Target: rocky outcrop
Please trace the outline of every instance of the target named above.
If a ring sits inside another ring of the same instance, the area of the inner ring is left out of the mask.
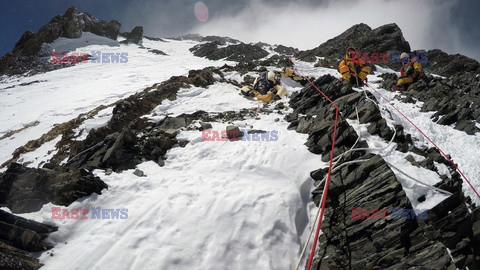
[[[170,39],[179,40],[186,40],[199,41],[203,39],[204,37],[199,34],[195,34],[197,33],[193,34],[187,34],[175,37],[171,37]]]
[[[313,269],[390,269],[408,269],[414,267],[429,267],[426,269],[464,269],[468,266],[471,270],[479,267],[479,262],[475,260],[480,250],[473,232],[480,219],[478,207],[471,215],[461,191],[461,179],[453,196],[428,211],[428,216],[425,220],[417,218],[412,219],[394,218],[391,212],[393,208],[413,209],[410,203],[406,198],[405,193],[395,176],[380,156],[365,156],[366,162],[343,168],[332,175],[325,221],[322,227],[323,234],[320,238],[319,249],[319,258],[315,261]],[[367,218],[355,218],[353,209],[357,207],[365,209],[388,209],[387,219],[376,218],[369,213]]]
[[[282,55],[289,55],[289,56],[293,55],[298,52],[298,49],[296,48],[280,45],[275,45],[274,47],[274,51]]]
[[[42,265],[37,258],[32,257],[28,252],[44,251],[53,247],[51,245],[43,241],[47,234],[57,230],[57,228],[22,218],[0,210],[0,269],[21,270],[39,269]]]
[[[346,119],[357,120],[362,124],[369,124],[368,129],[369,133],[376,134],[387,141],[391,139],[397,144],[397,151],[414,153],[425,157],[424,162],[415,162],[415,166],[421,166],[432,171],[436,171],[433,161],[445,164],[449,168],[451,176],[441,175],[442,181],[435,186],[454,194],[429,211],[427,219],[394,218],[391,212],[394,208],[413,209],[412,205],[390,165],[379,155],[368,154],[363,150],[346,153],[340,158],[332,173],[319,247],[312,269],[408,269],[418,267],[424,269],[470,269],[479,267],[479,262],[476,258],[480,252],[480,247],[477,241],[480,208],[472,206],[470,198],[465,198],[462,192],[462,180],[451,164],[434,148],[418,148],[413,145],[411,135],[403,133],[403,127],[395,126],[396,133],[387,125],[373,97],[366,98],[364,93],[353,91],[348,84],[342,84],[328,74],[313,82],[338,105],[340,111],[334,156],[337,157],[354,146],[358,136]],[[328,161],[333,130],[334,107],[310,86],[291,96],[290,106],[295,110],[285,118],[292,123],[289,127],[310,135],[306,144],[313,153],[322,155],[322,160]],[[315,185],[312,200],[319,205],[328,168],[321,168],[310,173]],[[354,215],[353,208],[370,209],[378,209],[375,213],[360,214],[360,218]],[[354,148],[368,147],[367,143],[361,139]],[[379,209],[388,209],[384,219],[379,217]],[[419,196],[418,202],[425,200],[424,196]]]
[[[108,22],[94,18],[90,13],[78,13],[76,7],[70,7],[63,16],[56,16],[47,24],[40,28],[39,33],[33,33],[28,31],[24,33],[20,39],[15,45],[14,49],[0,59],[0,74],[8,74],[6,75],[21,74],[33,70],[36,72],[42,72],[56,68],[52,64],[41,60],[39,56],[50,56],[43,53],[49,54],[51,52],[42,52],[42,45],[45,43],[51,43],[58,38],[63,37],[72,39],[81,37],[82,32],[90,32],[97,35],[107,37],[116,40],[119,33],[120,23],[115,20]]]
[[[416,100],[424,102],[421,111],[426,112],[434,111],[435,112],[432,116],[432,120],[442,125],[454,125],[455,129],[463,131],[470,135],[473,135],[480,130],[477,126],[480,122],[480,73],[466,72],[463,73],[459,72],[447,78],[442,78],[434,77],[419,81],[409,86],[408,90],[402,93],[407,97],[403,98],[403,102],[416,102]],[[385,80],[383,84],[387,90],[396,82],[396,75],[384,75]]]
[[[148,49],[149,52],[159,55],[167,55],[166,53],[157,49]]]
[[[214,42],[221,45],[233,44],[237,44],[242,43],[241,41],[231,38],[227,37],[213,36],[205,36],[207,37],[203,37],[198,41],[203,42]]]
[[[449,77],[453,75],[461,75],[467,72],[480,73],[480,63],[477,61],[466,56],[460,54],[456,54],[450,55],[438,49],[428,51],[428,61],[426,66],[432,73],[437,74],[443,76]]]
[[[322,57],[326,58],[321,61],[322,66],[327,66],[336,67],[341,60],[345,57],[345,51],[348,46],[352,45],[361,52],[370,54],[375,52],[382,53],[387,53],[393,51],[410,51],[410,46],[403,36],[401,29],[395,24],[388,24],[372,30],[368,25],[362,23],[353,26],[338,36],[327,41],[318,47],[311,50],[301,51],[295,54],[296,58],[306,61],[316,61],[316,57]],[[390,60],[386,65],[394,68],[398,68],[399,64],[392,64]]]
[[[197,45],[190,49],[194,54],[196,56],[201,57],[205,57],[211,60],[217,60],[224,59],[230,61],[244,62],[256,60],[266,57],[270,54],[261,47],[257,45],[246,44],[242,43],[239,44],[229,45],[225,47],[218,47],[224,45],[224,42],[215,41],[206,43]]]
[[[116,171],[120,171],[133,168],[144,160],[151,160],[163,164],[166,152],[173,147],[184,143],[175,139],[177,129],[188,126],[193,120],[202,119],[208,122],[203,113],[199,113],[166,118],[158,123],[152,122],[142,116],[149,114],[165,99],[174,100],[179,89],[191,87],[191,85],[205,87],[216,82],[212,74],[220,72],[213,68],[207,68],[203,70],[191,70],[188,76],[175,76],[164,82],[148,88],[143,91],[118,102],[113,109],[113,115],[107,126],[91,131],[85,140],[81,141],[72,140],[68,134],[64,135],[60,143],[66,151],[60,150],[51,162],[57,165],[65,158],[69,158],[64,167],[71,170],[82,168],[90,170],[94,168],[110,169]]]
[[[141,43],[143,36],[143,27],[141,26],[136,26],[131,32],[123,34],[125,36],[126,40],[122,41],[121,44],[127,44],[131,43],[141,45]]]
[[[91,173],[85,170],[77,170],[70,172],[63,170],[54,170],[29,168],[19,164],[15,163],[10,166],[6,172],[0,175],[0,185],[1,189],[0,198],[0,206],[7,207],[14,213],[19,213],[34,212],[40,210],[43,205],[50,202],[59,205],[68,205],[79,198],[89,195],[94,192],[100,194],[103,189],[108,187],[105,183]]]

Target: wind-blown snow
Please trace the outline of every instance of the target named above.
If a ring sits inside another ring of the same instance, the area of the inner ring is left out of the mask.
[[[69,39],[71,38],[60,37],[50,44],[45,44],[42,49],[50,54],[52,50],[63,52],[72,52],[77,50],[77,49],[86,47],[92,45],[104,45],[114,47],[119,47],[120,45],[118,41],[105,37],[96,35],[92,33],[88,32],[83,32],[81,37],[77,39]]]
[[[307,227],[309,210],[312,206],[308,192],[311,186],[310,171],[324,165],[319,156],[310,153],[304,145],[307,135],[287,130],[288,123],[279,119],[282,115],[274,113],[234,123],[241,127],[273,131],[278,130],[278,141],[201,141],[201,131],[183,131],[176,138],[190,141],[185,148],[175,147],[168,152],[164,168],[153,162],[147,162],[137,165],[147,177],[136,177],[131,170],[118,174],[106,175],[104,171],[96,170],[96,174],[110,186],[101,196],[93,195],[69,205],[68,209],[98,207],[119,209],[128,208],[128,220],[51,220],[51,204],[44,206],[39,212],[25,215],[41,221],[52,222],[60,226],[58,232],[52,233],[49,239],[55,242],[53,258],[45,253],[41,255],[41,261],[46,264],[43,269],[58,269],[79,265],[79,269],[100,269],[107,266],[116,269],[290,269],[300,247],[301,237]],[[230,103],[223,103],[223,98],[217,98],[216,92],[206,90],[202,93],[218,103],[214,107],[223,111],[230,110]],[[205,96],[184,94],[177,98],[178,104],[184,104],[196,97],[202,100]],[[213,130],[224,131],[227,123],[213,123]],[[243,99],[247,107],[255,106],[256,102]],[[179,107],[173,104],[171,108],[174,114]]]
[[[206,88],[207,89],[196,87],[181,89],[178,91],[176,100],[165,100],[153,110],[153,115],[167,115],[174,117],[184,113],[190,114],[202,110],[211,113],[215,113],[222,112],[226,110],[235,111],[245,108],[257,107],[257,104],[250,101],[241,96],[238,88],[231,84],[223,83],[216,83]]]

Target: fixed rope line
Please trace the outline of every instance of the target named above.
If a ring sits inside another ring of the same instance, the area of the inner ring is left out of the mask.
[[[334,102],[323,92],[314,84],[311,81],[308,77],[296,74],[306,79],[310,85],[330,103],[335,107],[335,116],[333,128],[332,144],[330,153],[328,173],[327,174],[327,178],[325,182],[324,191],[322,195],[321,203],[321,207],[319,216],[317,228],[315,234],[313,245],[310,253],[307,265],[307,270],[311,270],[311,266],[313,261],[320,231],[323,220],[323,216],[325,208],[326,201],[328,193],[328,188],[331,176],[333,164],[333,160],[335,145],[336,136],[337,128],[338,123],[339,109],[336,103]],[[289,57],[289,60],[293,63],[292,57]],[[293,71],[297,73],[295,69]]]
[[[479,193],[471,183],[465,175],[459,168],[443,150],[428,136],[419,128],[403,113],[396,107],[387,99],[379,92],[377,90],[367,83],[365,83],[385,101],[393,108],[404,118],[416,129],[431,143],[436,147],[439,151],[454,167],[458,172],[464,179],[480,200],[480,195]]]
[[[339,109],[336,103],[335,103],[324,93],[316,86],[314,85],[308,77],[304,77],[313,88],[319,93],[328,101],[335,107],[335,118],[333,128],[332,145],[330,153],[329,166],[327,177],[324,188],[324,192],[323,192],[321,209],[318,223],[315,235],[313,244],[307,265],[307,270],[310,270],[315,252],[320,230],[322,224],[324,211],[328,192],[328,188],[331,176],[332,168],[333,164],[333,160],[335,145],[337,127],[338,121]]]
[[[296,264],[295,270],[299,270],[298,269],[302,260],[307,247],[313,233],[313,229],[316,227],[312,226],[307,240],[303,246],[302,250]],[[357,139],[349,151],[345,152],[333,160],[337,160],[333,165],[332,172],[334,172],[336,166],[342,157],[344,156],[357,145],[361,137],[360,134]],[[315,217],[313,224],[316,224],[318,217],[320,213],[320,208],[319,208]],[[359,121],[358,111],[356,106],[356,112],[357,120]],[[322,199],[319,204],[320,205],[322,204],[323,196]],[[326,178],[326,175],[322,180],[323,182]],[[314,189],[312,192],[316,191]]]

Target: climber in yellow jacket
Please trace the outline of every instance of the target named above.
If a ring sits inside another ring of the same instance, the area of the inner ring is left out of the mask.
[[[412,83],[424,77],[424,75],[421,64],[415,56],[412,60],[407,52],[403,52],[400,56],[400,61],[401,59],[402,66],[400,70],[400,76],[397,81],[397,85],[392,89],[399,91],[404,91]]]
[[[268,71],[263,73],[255,79],[253,86],[243,86],[241,90],[243,95],[249,96],[256,97],[256,99],[264,102],[270,102],[276,96],[280,97],[285,96],[287,92],[284,87],[280,85],[280,74],[276,74],[276,73],[272,71]]]
[[[342,76],[342,81],[350,81],[354,85],[359,86],[363,86],[363,81],[367,81],[367,76],[370,72],[370,68],[360,56],[360,55],[353,46],[349,46],[346,51],[345,59],[340,62],[338,69]]]

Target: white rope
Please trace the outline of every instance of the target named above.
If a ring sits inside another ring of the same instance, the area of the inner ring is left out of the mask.
[[[442,193],[448,195],[453,195],[453,194],[449,192],[435,187],[431,185],[420,181],[404,172],[393,165],[392,164],[385,161],[388,165],[402,174],[406,176],[416,182],[426,186],[432,189],[438,191],[436,192]]]
[[[299,257],[296,265],[295,270],[298,270],[304,255],[314,231],[316,222],[317,221],[320,214],[321,207],[318,207],[318,210],[315,218],[314,225],[311,227],[308,238],[303,247]],[[351,148],[346,152],[345,152],[335,159],[339,159],[333,164],[332,168],[332,172],[334,172],[337,164],[343,156],[354,148],[360,140],[361,136],[358,136],[357,140],[355,142]],[[357,120],[359,121],[358,111],[356,106],[356,112]],[[324,204],[323,203],[323,195],[319,204],[320,205]],[[324,191],[322,192],[325,192],[326,185],[324,185]],[[316,188],[311,192],[312,194],[316,189]],[[325,176],[322,181],[325,180]]]

